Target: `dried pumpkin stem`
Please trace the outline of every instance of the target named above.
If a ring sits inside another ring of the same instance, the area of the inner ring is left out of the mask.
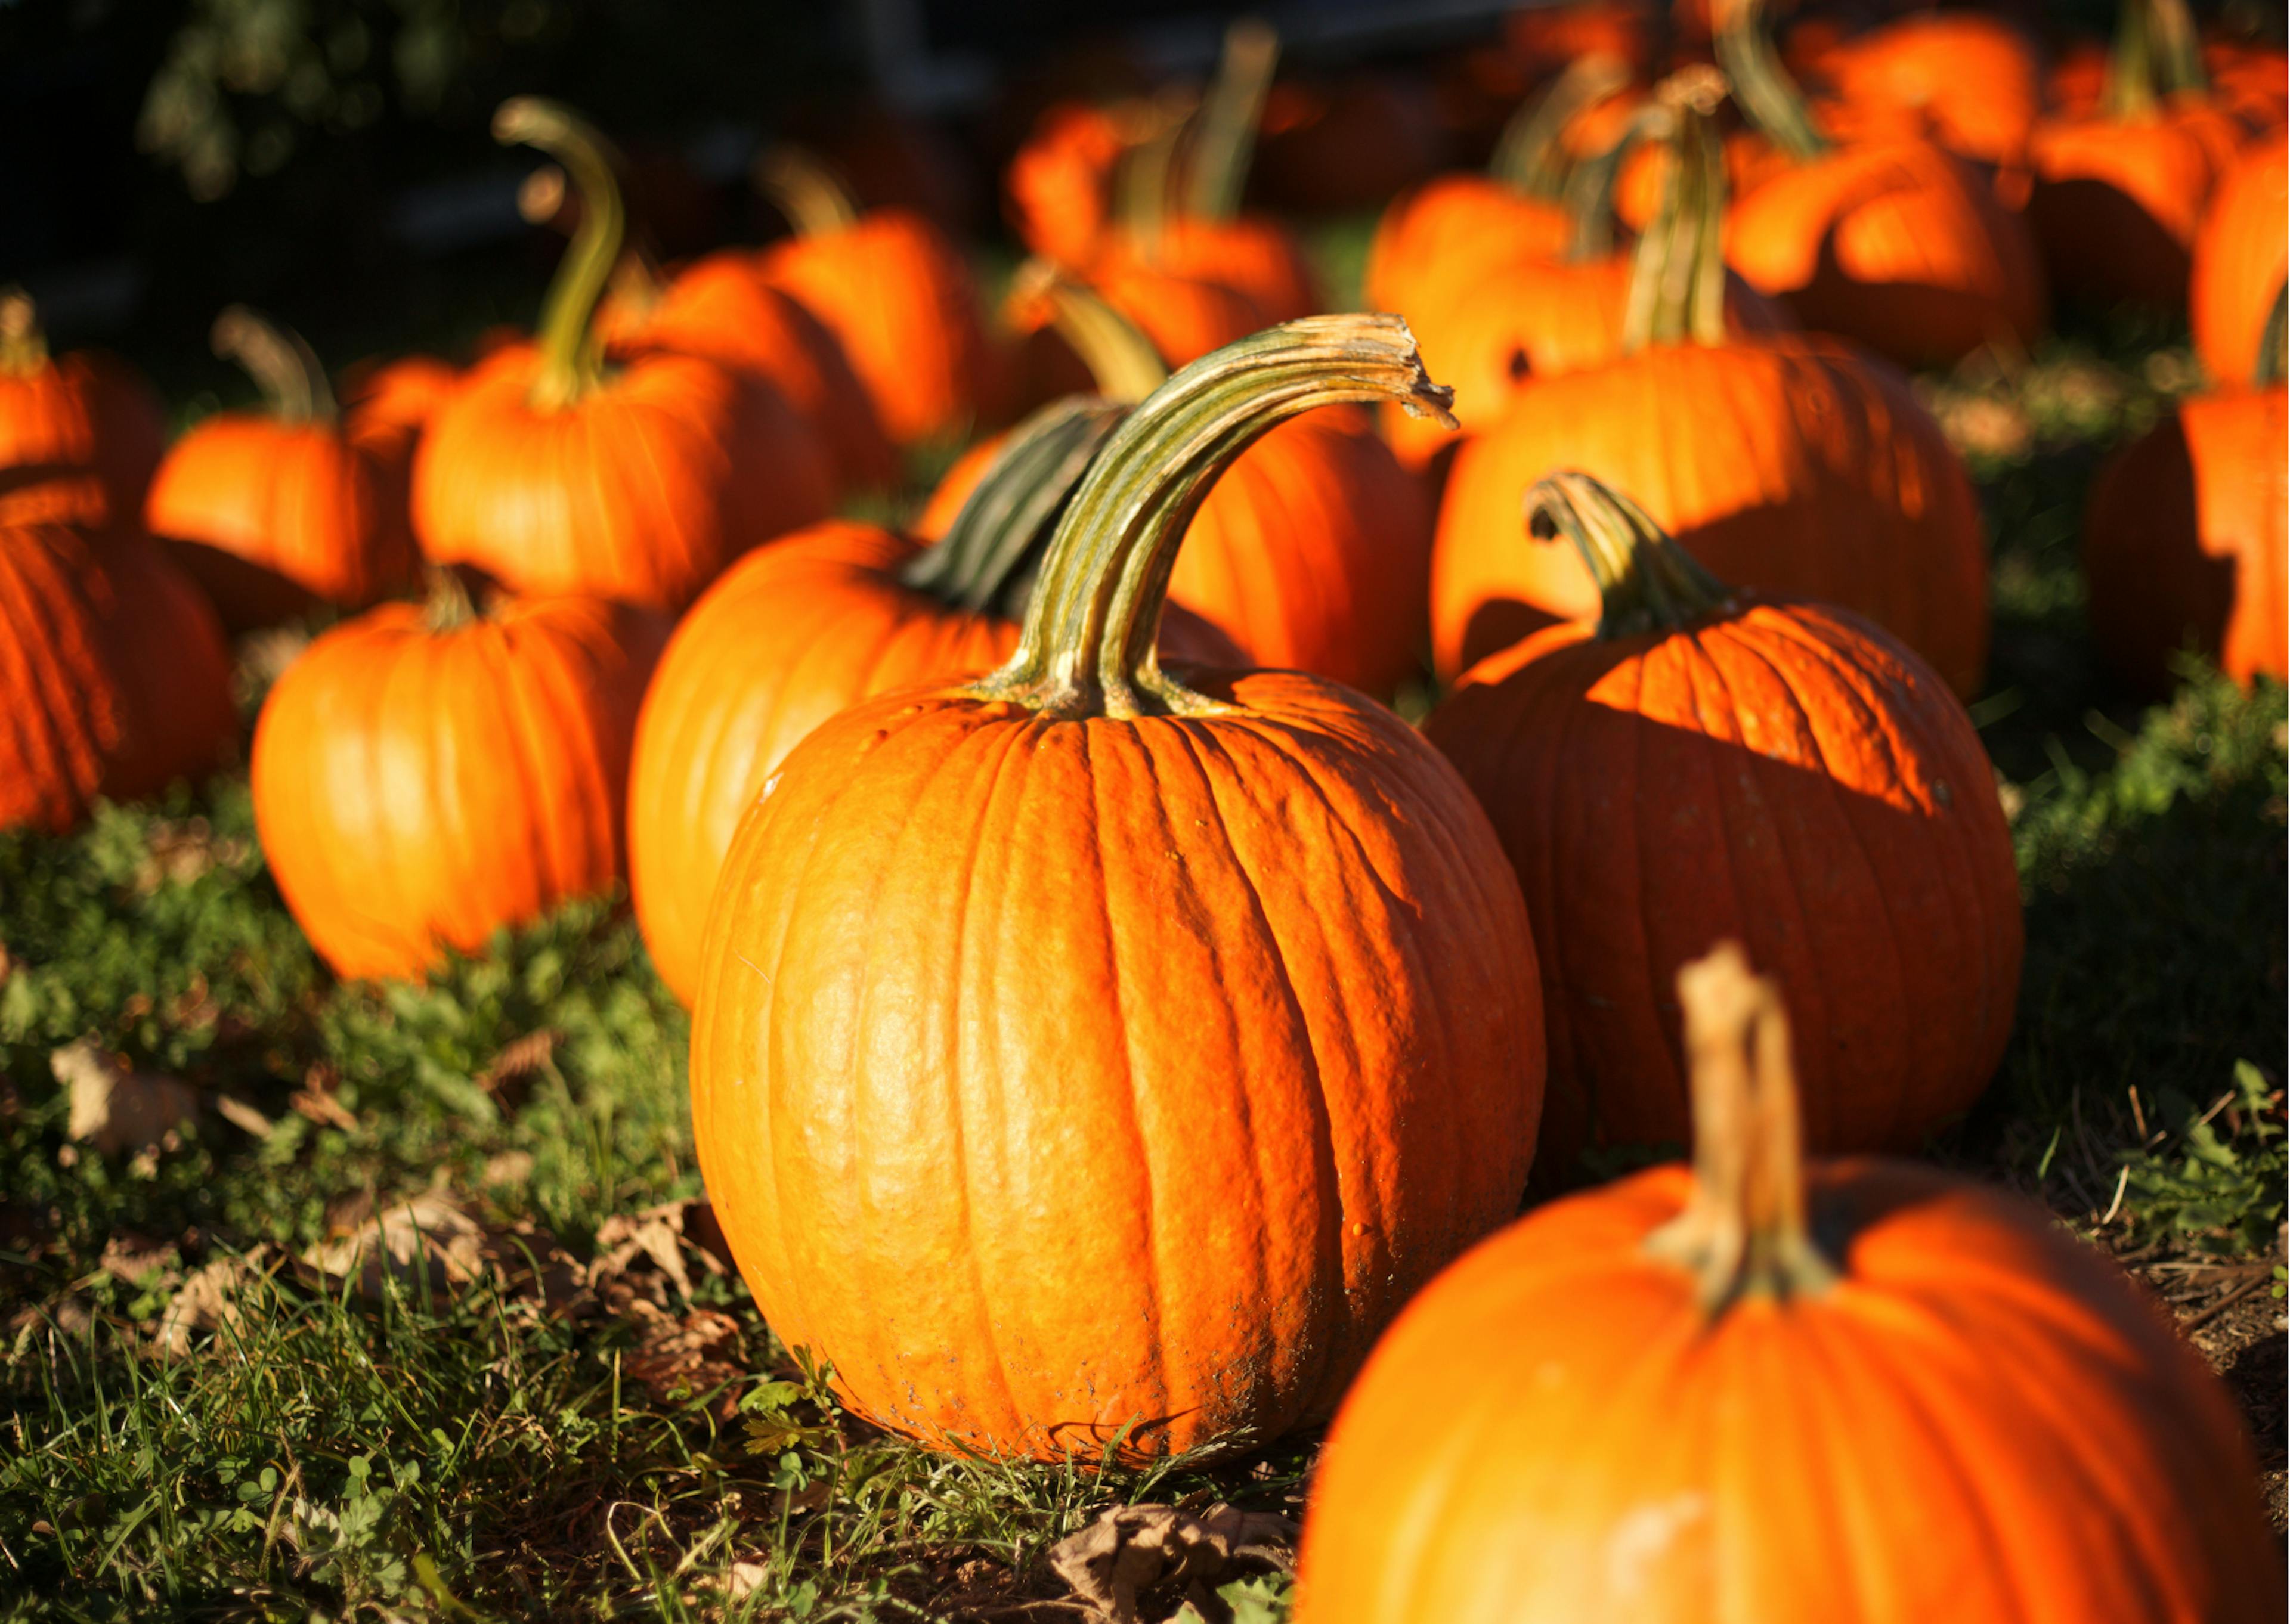
[[[601,358],[589,330],[595,311],[619,259],[626,234],[625,212],[615,173],[617,155],[606,138],[566,108],[541,98],[516,97],[500,104],[492,126],[495,140],[505,145],[529,145],[547,153],[563,165],[581,201],[581,219],[545,300],[539,336],[541,360],[532,390],[532,404],[544,412],[563,409],[602,380]]]
[[[0,288],[0,374],[21,377],[38,372],[48,364],[49,355],[45,337],[38,324],[35,302],[20,285],[12,284]]]
[[[1718,62],[1733,85],[1734,95],[1751,123],[1780,148],[1799,162],[1815,158],[1830,149],[1830,143],[1818,131],[1801,90],[1784,67],[1763,23],[1761,0],[1718,0],[1715,42]]]
[[[804,148],[783,143],[770,148],[757,158],[750,172],[753,184],[788,220],[799,236],[832,236],[849,229],[858,222],[858,210],[845,188],[824,163]]]
[[[1013,291],[1021,300],[1038,300],[1047,308],[1052,324],[1088,369],[1101,396],[1132,405],[1149,396],[1169,378],[1168,368],[1149,337],[1131,320],[1089,287],[1064,276],[1048,261],[1035,260],[1023,266],[1013,281]]]
[[[1815,1246],[1809,1233],[1798,1100],[1787,1014],[1775,983],[1752,973],[1739,944],[1728,941],[1679,971],[1677,980],[1692,1092],[1695,1138],[1693,1191],[1684,1211],[1645,1239],[1648,1254],[1691,1272],[1701,1308],[1714,1317],[1746,1295],[1782,1299],[1821,1294],[1836,1283],[1837,1270]]]
[[[1541,540],[1563,538],[1574,547],[1600,592],[1602,610],[1597,635],[1603,639],[1677,629],[1730,606],[1734,590],[1703,567],[1673,540],[1637,503],[1585,473],[1569,470],[1545,476],[1528,491],[1524,505],[1529,534]]]
[[[1094,456],[1127,413],[1123,404],[1093,396],[1069,396],[1042,408],[1012,429],[996,458],[941,539],[910,560],[899,572],[903,583],[954,606],[1015,619],[1023,614],[1048,539]]]
[[[570,181],[560,166],[549,163],[532,171],[519,188],[517,202],[520,217],[530,224],[545,227],[570,235],[578,228],[578,206],[566,207],[572,197]],[[610,284],[616,296],[639,310],[652,310],[666,294],[666,281],[654,260],[631,233],[613,269]]]
[[[439,634],[453,632],[476,623],[481,617],[463,577],[454,566],[432,564],[427,568],[423,621],[426,629]]]
[[[334,423],[338,418],[337,405],[324,369],[305,341],[292,331],[279,327],[246,307],[234,304],[219,314],[211,331],[211,344],[217,356],[236,362],[254,378],[273,416],[288,424]]]
[[[1229,220],[1236,214],[1245,188],[1262,111],[1280,53],[1277,31],[1260,19],[1243,17],[1233,21],[1226,30],[1218,71],[1204,99],[1192,148],[1188,190],[1188,208],[1193,215],[1210,220]]]
[[[1726,340],[1726,271],[1723,258],[1723,225],[1726,197],[1726,160],[1712,116],[1724,91],[1723,78],[1705,68],[1686,70],[1665,82],[1658,95],[1658,108],[1666,116],[1671,150],[1661,208],[1637,245],[1627,296],[1622,338],[1623,353],[1633,354],[1651,346],[1690,342],[1709,347]]]
[[[1302,319],[1254,334],[1185,366],[1133,412],[1093,462],[1050,543],[1018,651],[1002,668],[975,686],[981,696],[1006,699],[1054,717],[1199,712],[1217,708],[1159,669],[1154,646],[1178,545],[1213,483],[1250,444],[1283,421],[1321,404],[1389,399],[1453,428],[1451,391],[1429,381],[1405,323],[1397,316],[1353,314]]]
[[[1562,196],[1570,169],[1564,136],[1577,116],[1627,87],[1629,76],[1626,63],[1610,52],[1593,52],[1577,59],[1539,96],[1523,102],[1502,127],[1487,167],[1492,178],[1526,196],[1556,200]]]

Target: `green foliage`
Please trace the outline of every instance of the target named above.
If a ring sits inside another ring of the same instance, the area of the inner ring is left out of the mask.
[[[2261,1252],[2270,1245],[2284,1218],[2286,1180],[2290,1180],[2290,1155],[2286,1155],[2283,1094],[2256,1066],[2243,1060],[2235,1065],[2232,1087],[2205,1107],[2169,1086],[2158,1092],[2159,1147],[2124,1153],[2125,1186],[2134,1236],[2184,1238],[2206,1250]]]

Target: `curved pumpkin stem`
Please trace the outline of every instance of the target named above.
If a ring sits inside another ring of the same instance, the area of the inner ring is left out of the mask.
[[[1813,159],[1830,150],[1830,142],[1818,132],[1802,91],[1786,69],[1763,25],[1761,0],[1718,0],[1715,42],[1718,62],[1732,83],[1736,99],[1751,123],[1780,148],[1799,161]]]
[[[1218,71],[1204,99],[1198,119],[1190,162],[1188,204],[1190,214],[1210,220],[1229,220],[1237,213],[1245,183],[1266,98],[1277,68],[1280,46],[1277,31],[1259,18],[1243,17],[1233,20],[1225,32]]]
[[[1798,1108],[1787,1014],[1775,983],[1752,973],[1740,945],[1728,941],[1679,971],[1677,980],[1692,1088],[1695,1140],[1693,1191],[1684,1212],[1646,1238],[1648,1254],[1691,1272],[1702,1311],[1714,1317],[1746,1294],[1782,1299],[1821,1294],[1836,1283],[1837,1270],[1812,1242],[1808,1228]]]
[[[426,570],[426,588],[423,609],[423,625],[430,633],[442,635],[458,631],[477,622],[482,618],[462,574],[453,566],[432,564]]]
[[[1600,52],[1577,58],[1539,97],[1529,98],[1514,111],[1500,133],[1487,166],[1491,177],[1525,195],[1555,200],[1562,196],[1569,171],[1569,161],[1563,137],[1579,116],[1624,89],[1630,81],[1627,64],[1611,53]]]
[[[329,425],[338,421],[338,409],[326,372],[306,342],[292,331],[279,327],[246,307],[234,304],[219,314],[211,331],[211,344],[218,356],[235,361],[255,379],[273,415],[282,422],[299,425],[316,422]]]
[[[1017,619],[1025,611],[1052,528],[1062,515],[1093,459],[1127,413],[1123,404],[1093,396],[1069,396],[1043,407],[1013,428],[997,455],[941,539],[910,560],[899,572],[901,582],[953,606]]]
[[[556,230],[569,236],[577,230],[580,211],[572,204],[572,184],[561,166],[547,163],[529,173],[517,190],[519,217],[530,224]],[[613,269],[610,285],[618,297],[640,311],[650,311],[666,294],[666,280],[651,255],[631,233]]]
[[[1141,402],[1168,380],[1168,368],[1150,340],[1135,324],[1091,288],[1068,278],[1046,260],[1029,260],[1013,277],[1013,291],[1021,302],[1045,305],[1052,325],[1085,364],[1102,396],[1128,404]]]
[[[19,284],[0,287],[0,373],[21,378],[41,371],[49,362],[49,352],[44,335],[37,321],[36,307],[28,292]]]
[[[1190,130],[1196,105],[1189,92],[1173,88],[1159,94],[1139,121],[1141,133],[1122,156],[1116,182],[1116,212],[1138,255],[1148,264],[1157,262],[1170,205],[1170,194],[1180,151]]]
[[[2208,87],[2201,60],[2199,37],[2183,0],[2125,0],[2110,52],[2102,102],[2110,117],[2135,120],[2152,118],[2165,97],[2202,94]]]
[[[797,146],[782,143],[767,149],[756,159],[751,170],[752,184],[779,210],[799,236],[830,236],[847,230],[857,223],[860,213],[849,193],[831,170],[814,155]]]
[[[2290,367],[2290,356],[2286,356],[2286,343],[2290,341],[2286,333],[2286,325],[2290,325],[2290,281],[2278,290],[2262,335],[2254,368],[2254,383],[2261,388],[2283,382]]]
[[[1562,537],[1573,546],[1600,591],[1601,614],[1597,635],[1601,640],[1680,628],[1731,606],[1735,593],[1677,545],[1639,505],[1587,474],[1568,469],[1543,477],[1525,494],[1525,509],[1529,534],[1544,541]]]
[[[1054,533],[1029,611],[1021,645],[1006,665],[974,686],[980,696],[1011,700],[1053,717],[1201,712],[1218,708],[1160,670],[1154,646],[1179,543],[1214,480],[1254,441],[1287,419],[1323,404],[1389,399],[1453,428],[1452,391],[1429,381],[1405,322],[1396,316],[1355,314],[1307,318],[1264,331],[1201,358],[1176,373],[1129,416],[1093,461]]]
[[[563,410],[602,380],[602,364],[589,330],[594,313],[619,259],[626,234],[625,211],[615,175],[617,155],[604,136],[567,108],[538,97],[515,97],[500,104],[492,125],[495,140],[504,145],[530,145],[547,153],[563,165],[582,201],[581,216],[546,299],[539,334],[540,363],[532,390],[532,403],[541,411]]]
[[[1657,89],[1657,106],[1668,119],[1672,151],[1661,210],[1636,246],[1621,337],[1624,354],[1634,354],[1652,345],[1691,342],[1711,347],[1726,340],[1726,270],[1723,257],[1723,225],[1726,197],[1726,162],[1712,116],[1726,90],[1723,77],[1706,67],[1684,69]]]

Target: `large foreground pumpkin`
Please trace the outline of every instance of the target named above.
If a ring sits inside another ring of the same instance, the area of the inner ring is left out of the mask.
[[[322,956],[343,977],[419,976],[449,947],[475,950],[500,926],[527,922],[569,898],[607,891],[622,873],[622,816],[628,759],[637,708],[668,627],[655,612],[592,598],[508,600],[480,616],[449,575],[439,572],[428,604],[388,603],[320,636],[287,669],[265,699],[251,762],[253,805],[264,856],[290,909]]]
[[[1572,1180],[1578,1150],[1684,1144],[1689,1122],[1685,1068],[1669,1005],[1658,994],[1679,966],[1718,938],[1741,938],[1780,978],[1797,1010],[1810,1142],[1823,1151],[1913,1149],[1975,1099],[1995,1070],[2011,1028],[2023,946],[2017,869],[1989,762],[1965,709],[1926,662],[1872,624],[1830,606],[1733,592],[1699,568],[1632,503],[1580,475],[1557,474],[1528,495],[1537,532],[1572,541],[1603,595],[1600,619],[1548,629],[1471,668],[1426,728],[1486,807],[1525,888],[1543,979],[1551,1064],[1538,1178]]]
[[[1202,491],[1244,445],[1283,417],[1331,402],[1405,394],[1438,403],[1396,319],[1351,316],[1277,328],[1181,372],[1132,416],[1093,464],[1053,539],[1016,655],[983,682],[885,695],[824,724],[789,756],[734,838],[709,921],[691,1065],[695,1141],[717,1217],[758,1303],[781,1339],[830,1363],[845,1401],[870,1421],[938,1444],[1031,1454],[1151,1456],[1246,1432],[1263,1437],[1327,1416],[1379,1327],[1445,1259],[1511,1211],[1523,1184],[1541,1093],[1542,1029],[1525,913],[1485,820],[1445,761],[1389,711],[1301,673],[1163,669],[1152,644],[1173,550]]]
[[[31,298],[17,286],[0,288],[0,473],[9,476],[0,521],[24,523],[45,521],[89,524],[134,524],[165,443],[163,407],[150,386],[131,366],[110,356],[84,350],[52,356]]]
[[[1303,1533],[1298,1624],[1706,1624],[1753,1620],[1764,1624],[2257,1624],[2283,1617],[2283,1567],[2252,1486],[2256,1468],[2231,1397],[2155,1305],[2107,1258],[2025,1200],[1916,1163],[1800,1159],[1788,1023],[1778,992],[1728,945],[1677,977],[1693,1064],[1695,1157],[1541,1209],[1478,1248],[1420,1295],[1379,1347],[1330,1433]]]

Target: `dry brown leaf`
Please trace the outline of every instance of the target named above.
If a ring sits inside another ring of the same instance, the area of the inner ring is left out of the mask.
[[[726,1598],[733,1600],[741,1599],[763,1586],[769,1577],[769,1569],[765,1564],[736,1560],[724,1576],[723,1588]]]
[[[738,1359],[740,1326],[733,1317],[711,1308],[694,1308],[678,1320],[660,1314],[640,1300],[631,1305],[638,1316],[650,1322],[637,1348],[624,1360],[623,1373],[645,1387],[657,1403],[673,1402],[679,1394],[700,1394],[723,1388],[712,1407],[719,1420],[728,1421],[737,1411],[739,1394],[726,1386],[744,1374]]]
[[[1250,1512],[1219,1502],[1197,1514],[1164,1504],[1111,1507],[1094,1522],[1058,1542],[1047,1554],[1051,1568],[1094,1616],[1109,1624],[1139,1624],[1138,1593],[1165,1583],[1186,1585],[1186,1598],[1205,1612],[1218,1605],[1212,1588],[1245,1568],[1285,1570],[1292,1561],[1297,1525],[1277,1514]]]
[[[129,1285],[137,1285],[156,1272],[164,1279],[175,1274],[180,1260],[175,1243],[148,1237],[129,1230],[118,1230],[108,1236],[98,1266],[105,1274]]]
[[[481,1181],[488,1188],[517,1188],[529,1183],[535,1167],[535,1159],[530,1152],[514,1149],[498,1154],[487,1159],[481,1172]]]
[[[215,1106],[217,1112],[233,1125],[258,1139],[267,1140],[274,1130],[272,1122],[250,1105],[228,1094],[217,1096]]]
[[[51,1068],[59,1084],[68,1090],[70,1104],[68,1133],[74,1140],[91,1141],[100,1153],[153,1147],[180,1124],[196,1120],[203,1101],[197,1091],[177,1077],[134,1070],[123,1058],[104,1049],[93,1038],[84,1038],[51,1052]]]
[[[180,1357],[188,1350],[190,1339],[196,1332],[220,1329],[236,1323],[239,1315],[239,1300],[248,1281],[260,1276],[270,1252],[266,1243],[244,1255],[218,1258],[191,1274],[172,1299],[154,1334],[155,1349],[164,1357]]]
[[[712,1209],[704,1202],[668,1202],[633,1214],[619,1214],[606,1220],[596,1234],[597,1252],[589,1268],[588,1284],[599,1292],[626,1274],[638,1257],[648,1259],[686,1300],[693,1287],[685,1253],[699,1257],[706,1272],[717,1276],[726,1272],[720,1257],[700,1242],[701,1232],[715,1232]]]
[[[301,1258],[306,1265],[329,1276],[357,1276],[361,1293],[378,1297],[387,1276],[409,1284],[420,1268],[436,1288],[463,1284],[479,1277],[490,1266],[486,1233],[449,1195],[430,1191],[386,1209],[347,1235],[308,1250]]]
[[[359,1125],[354,1115],[340,1102],[335,1092],[340,1077],[333,1068],[322,1063],[313,1065],[307,1070],[303,1085],[289,1098],[290,1108],[316,1125],[332,1127],[347,1132],[355,1131]]]
[[[543,1028],[516,1039],[501,1048],[487,1068],[474,1079],[479,1088],[490,1093],[504,1084],[540,1069],[550,1061],[561,1035],[551,1028]]]
[[[207,820],[196,817],[179,822],[158,821],[146,836],[146,850],[133,879],[138,891],[148,894],[164,884],[189,883],[219,866],[242,862],[248,854],[246,843],[235,837],[217,837]]]

